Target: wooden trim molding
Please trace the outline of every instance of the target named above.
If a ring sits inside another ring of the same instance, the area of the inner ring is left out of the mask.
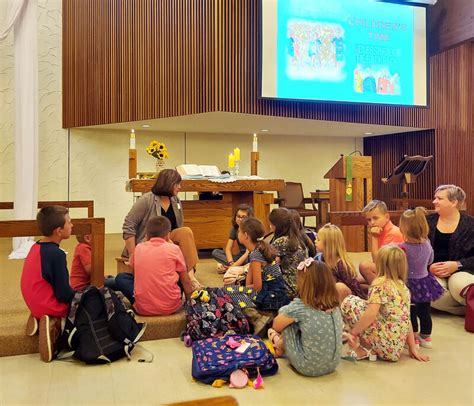
[[[104,282],[104,263],[105,241],[105,218],[89,218],[85,219],[72,219],[74,226],[72,230],[73,235],[92,234],[91,245],[92,249],[91,276],[91,284],[98,286],[102,286]],[[0,221],[0,237],[13,237],[36,236],[42,235],[35,220],[8,220],[6,221]]]
[[[87,208],[88,217],[94,217],[94,200],[85,200],[83,201],[38,201],[38,208],[40,209],[49,206],[53,205],[57,205],[69,208]],[[8,209],[13,210],[14,208],[14,202],[0,202],[0,210],[4,209]]]

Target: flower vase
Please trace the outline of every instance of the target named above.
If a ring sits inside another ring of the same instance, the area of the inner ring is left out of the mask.
[[[156,172],[158,173],[162,170],[164,169],[165,165],[165,161],[162,159],[157,159],[156,162]]]

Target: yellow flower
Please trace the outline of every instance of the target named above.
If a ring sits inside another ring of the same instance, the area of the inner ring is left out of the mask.
[[[150,144],[146,148],[146,152],[155,158],[160,159],[165,159],[169,158],[168,151],[165,144],[154,140],[150,142]]]

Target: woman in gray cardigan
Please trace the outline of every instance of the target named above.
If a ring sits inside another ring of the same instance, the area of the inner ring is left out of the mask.
[[[183,227],[184,219],[182,205],[177,195],[181,187],[181,176],[175,169],[165,169],[160,172],[156,181],[150,192],[143,194],[135,203],[125,218],[123,226],[123,238],[125,241],[125,248],[121,256],[128,258],[134,251],[136,245],[145,239],[145,235],[146,225],[149,219],[156,216],[165,216],[170,220],[172,229],[170,237],[172,242],[179,246],[183,254],[187,267],[189,275],[193,284],[193,288],[198,288],[200,285],[194,275],[196,265],[199,259],[192,230],[188,227]]]

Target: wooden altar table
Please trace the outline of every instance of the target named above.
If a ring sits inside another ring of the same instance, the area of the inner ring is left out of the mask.
[[[255,216],[263,222],[268,232],[269,228],[268,216],[273,199],[273,193],[263,193],[283,190],[285,183],[283,179],[242,179],[234,182],[224,183],[218,183],[207,180],[182,180],[181,185],[181,192],[220,192],[223,196],[222,200],[182,200],[185,221],[184,225],[190,227],[193,231],[198,249],[223,248],[227,241],[231,224],[232,214],[238,205],[245,203],[253,207]],[[147,193],[155,183],[156,179],[129,179],[127,191]]]

